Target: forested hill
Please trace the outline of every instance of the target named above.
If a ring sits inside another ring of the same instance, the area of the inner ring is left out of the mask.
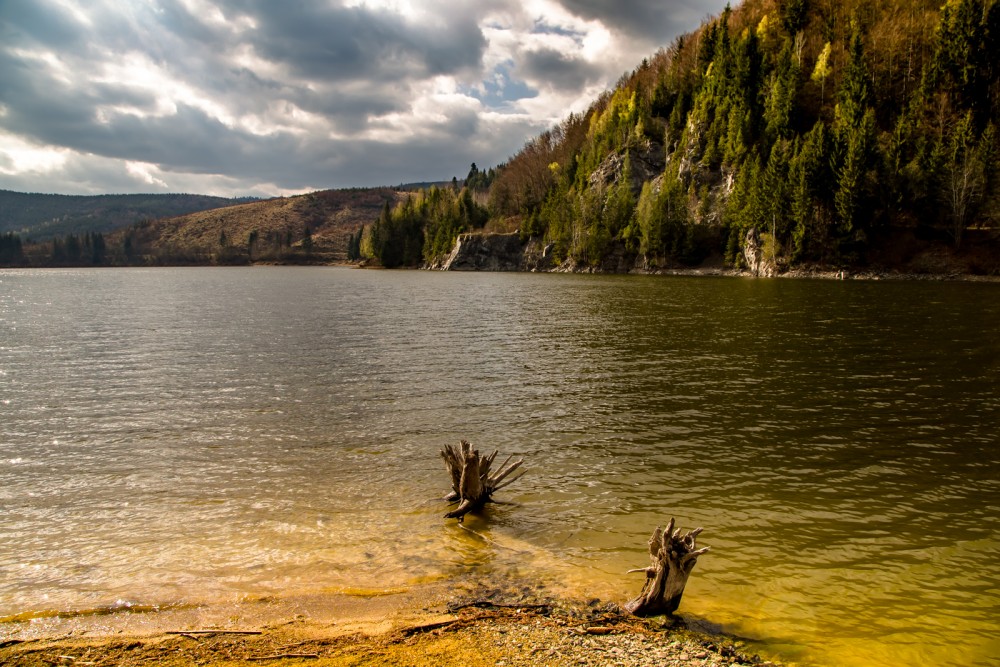
[[[361,238],[358,231],[382,211],[403,199],[406,195],[393,187],[327,190],[206,211],[140,224],[118,233],[110,239],[110,245],[121,253],[112,261],[125,264],[242,264],[258,262],[271,263],[328,263],[345,261],[351,246]]]
[[[355,188],[320,191],[302,195],[257,201],[211,209],[174,217],[144,220],[107,234],[92,232],[67,234],[41,242],[26,242],[11,232],[0,234],[0,266],[83,266],[184,265],[272,263],[319,263],[344,262],[351,248],[360,241],[359,229],[407,195],[393,188]]]
[[[88,233],[105,233],[146,220],[175,216],[252,201],[250,198],[235,199],[191,194],[147,194],[86,196],[27,193],[0,190],[0,232],[14,232],[26,239],[41,240],[68,235],[84,235]]]
[[[557,127],[532,140],[493,175],[483,199],[490,228],[517,230],[550,246],[552,256],[566,267],[601,267],[613,256],[617,264],[649,269],[710,261],[767,273],[805,265],[850,267],[873,264],[929,271],[942,256],[969,273],[1000,273],[997,120],[1000,116],[1000,0],[886,0],[876,3],[853,0],[750,0],[715,17],[647,59],[582,114],[569,116]],[[457,233],[473,228],[477,215],[462,214],[460,197],[437,193],[379,220],[366,250],[382,260],[382,249],[422,245],[424,262],[434,263]]]

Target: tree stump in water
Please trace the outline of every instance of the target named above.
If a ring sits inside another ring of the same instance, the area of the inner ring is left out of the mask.
[[[699,556],[709,551],[709,547],[696,549],[696,537],[702,532],[703,528],[697,528],[682,535],[680,529],[674,529],[675,523],[673,517],[666,530],[657,527],[648,542],[651,562],[650,567],[631,570],[629,572],[644,572],[647,577],[639,596],[625,604],[625,611],[638,616],[653,616],[673,613],[679,606],[689,576]]]
[[[522,465],[523,459],[510,463],[511,455],[506,459],[495,473],[490,474],[492,464],[498,454],[498,450],[485,457],[479,454],[468,441],[462,440],[460,446],[446,445],[440,452],[452,477],[452,492],[444,499],[450,502],[459,502],[459,506],[454,510],[446,514],[445,518],[457,518],[462,521],[465,514],[479,509],[486,503],[491,501],[492,494],[517,480],[524,474],[523,470],[516,476],[506,479]]]

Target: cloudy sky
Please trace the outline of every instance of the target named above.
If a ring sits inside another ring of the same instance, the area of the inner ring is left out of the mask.
[[[0,189],[69,194],[156,192],[192,192],[225,196],[290,194],[334,187],[368,186],[463,177],[473,161],[483,168],[505,160],[532,137],[574,111],[580,111],[640,60],[722,8],[722,0],[139,0],[0,0]]]

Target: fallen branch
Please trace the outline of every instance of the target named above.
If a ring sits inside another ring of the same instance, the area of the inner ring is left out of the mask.
[[[401,630],[401,634],[408,637],[413,635],[450,627],[460,622],[460,619],[451,619],[446,621],[434,622],[408,627]]]
[[[285,653],[263,656],[253,656],[246,658],[249,661],[262,661],[282,659],[318,659],[320,654],[310,653]]]
[[[486,608],[509,609],[525,609],[536,610],[543,615],[548,614],[551,610],[551,605],[542,603],[540,604],[516,603],[497,603],[485,600],[478,600],[466,603],[449,605],[448,610],[452,612],[468,608]]]
[[[187,636],[200,635],[232,634],[233,635],[260,635],[264,633],[261,631],[239,630],[186,630],[180,631],[166,631],[165,634],[172,635],[183,635]]]

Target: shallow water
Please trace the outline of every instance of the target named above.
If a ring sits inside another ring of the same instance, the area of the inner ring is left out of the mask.
[[[227,602],[248,595],[395,589],[451,578],[530,574],[565,592],[625,601],[642,583],[624,570],[646,565],[645,542],[653,527],[675,516],[684,527],[705,526],[701,541],[713,550],[698,561],[680,611],[691,620],[759,641],[760,651],[809,665],[1000,664],[1000,452],[1000,286],[986,285],[358,271],[328,268],[0,271],[0,617],[41,611],[85,609],[125,602],[143,605]],[[459,438],[526,457],[530,475],[501,493],[506,501],[462,526],[442,519],[448,479],[436,451]]]

